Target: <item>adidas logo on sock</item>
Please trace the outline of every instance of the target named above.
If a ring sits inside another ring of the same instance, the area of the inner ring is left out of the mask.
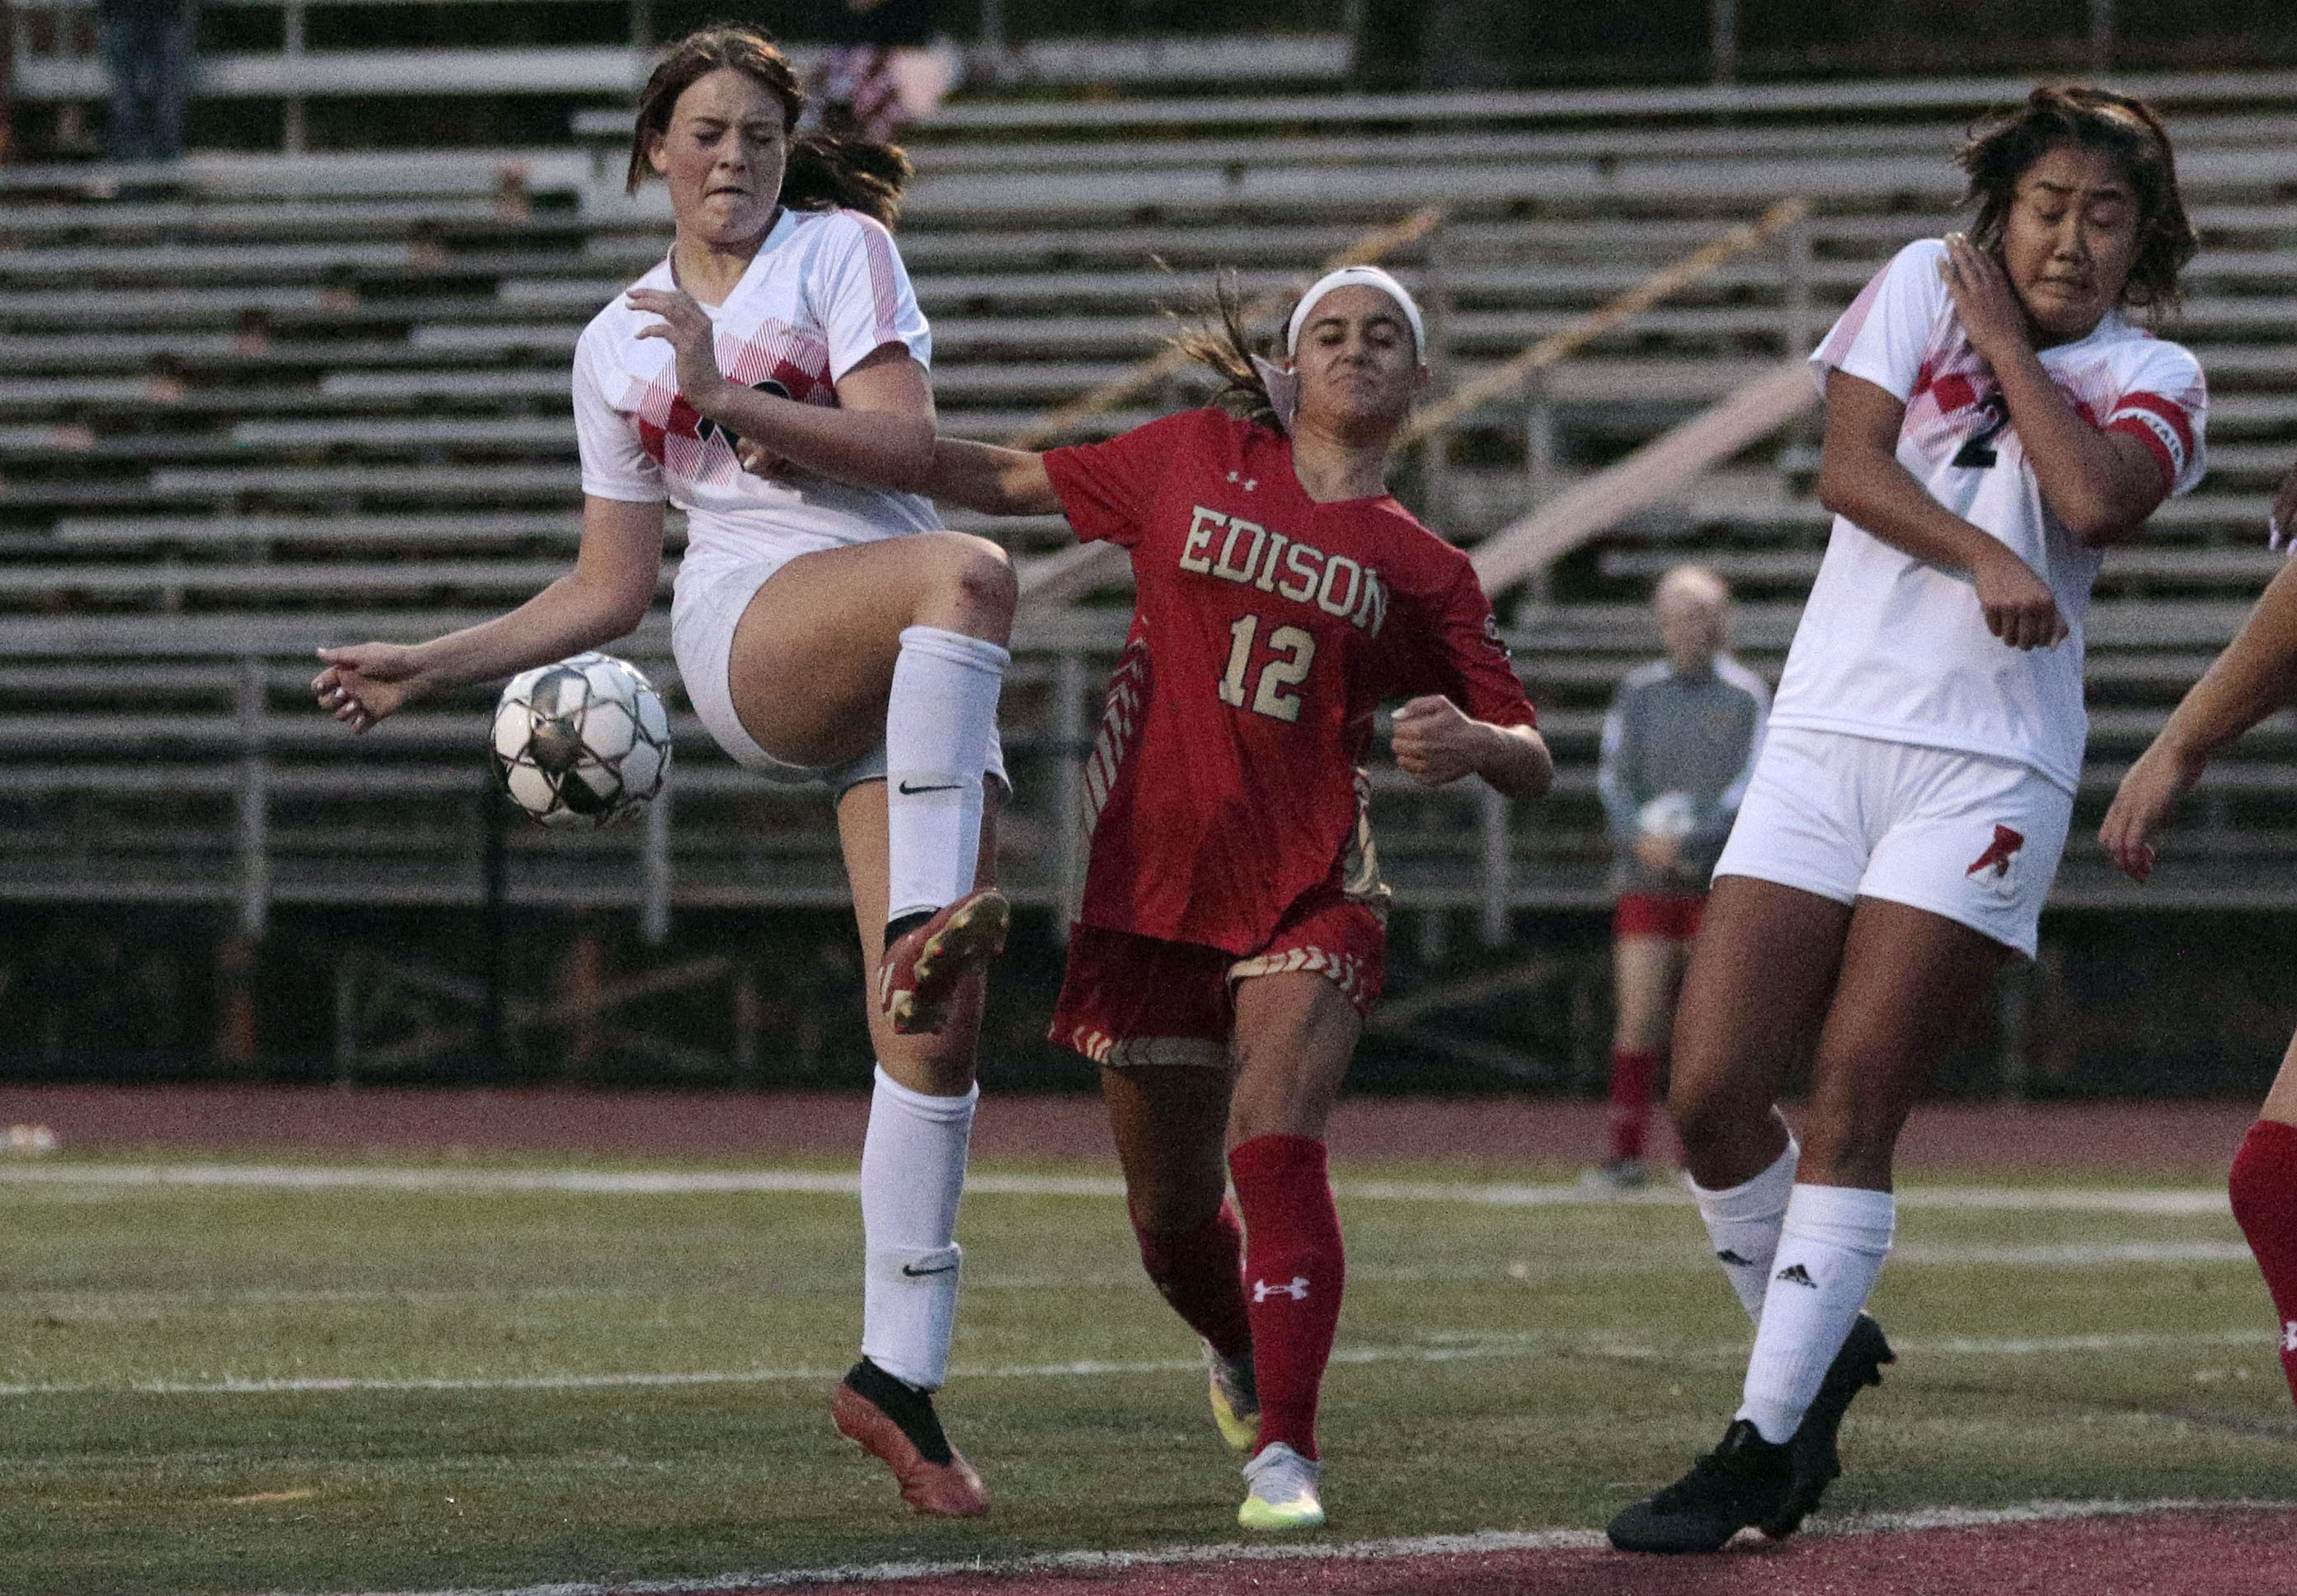
[[[1718,1261],[1726,1265],[1736,1266],[1750,1266],[1753,1261],[1741,1255],[1733,1249],[1724,1248],[1717,1252],[1715,1255]]]
[[[1798,1285],[1808,1288],[1816,1289],[1816,1284],[1801,1263],[1794,1263],[1778,1271],[1774,1278],[1775,1281]]]

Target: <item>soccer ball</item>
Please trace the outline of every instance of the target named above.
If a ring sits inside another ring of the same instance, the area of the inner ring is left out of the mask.
[[[644,675],[618,657],[589,652],[521,673],[506,687],[496,712],[491,738],[491,761],[512,801],[545,826],[572,829],[600,828],[627,819],[661,791],[672,754],[670,730],[663,703]]]
[[[1696,801],[1689,793],[1669,792],[1659,795],[1642,805],[1638,815],[1638,827],[1644,834],[1679,842],[1697,827]]]

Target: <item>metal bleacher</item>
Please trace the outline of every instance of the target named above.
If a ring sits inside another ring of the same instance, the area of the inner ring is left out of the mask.
[[[482,889],[484,692],[424,707],[354,741],[309,705],[310,651],[324,643],[424,637],[505,609],[565,569],[579,527],[566,361],[581,323],[665,247],[662,197],[619,193],[612,119],[587,115],[591,148],[190,158],[156,191],[90,167],[0,169],[0,893],[15,901],[217,901],[259,931],[270,903],[475,903]],[[1363,233],[1431,203],[1446,219],[1391,261],[1428,304],[1439,389],[1472,378],[1786,193],[1811,198],[1810,218],[1455,427],[1402,468],[1407,495],[1446,534],[1470,543],[1803,349],[1899,243],[1951,226],[1959,128],[2017,86],[1967,83],[1621,93],[959,104],[919,130],[901,242],[934,328],[936,400],[951,430],[1003,438],[1148,356],[1223,265],[1248,289],[1288,287]],[[2185,185],[2206,243],[2177,333],[2200,351],[2214,383],[2211,477],[2109,562],[2092,616],[2093,755],[2060,904],[2131,903],[2087,838],[2105,794],[2275,568],[2260,544],[2264,498],[2297,443],[2297,76],[2141,82],[2171,109]],[[1756,447],[1504,599],[1515,647],[1563,766],[1556,796],[1536,808],[1380,779],[1376,822],[1403,907],[1470,917],[1496,937],[1514,910],[1605,902],[1593,765],[1601,708],[1623,671],[1656,648],[1641,599],[1654,572],[1695,552],[1740,587],[1741,653],[1774,673],[1825,538],[1807,426]],[[826,804],[763,786],[724,761],[679,702],[673,800],[630,832],[575,837],[523,827],[513,835],[514,902],[640,905],[657,929],[673,909],[844,901]],[[1025,903],[1056,903],[1074,870],[1075,764],[1124,613],[1105,605],[1029,612],[1005,714],[1019,798],[1005,828],[1005,875]],[[2297,752],[2278,728],[2248,740],[2211,775],[2147,901],[2231,907],[2285,901],[2297,880]],[[1030,558],[1061,547],[1061,524],[954,516]],[[1096,418],[1085,437],[1193,401],[1180,379]],[[619,652],[671,679],[664,598]]]

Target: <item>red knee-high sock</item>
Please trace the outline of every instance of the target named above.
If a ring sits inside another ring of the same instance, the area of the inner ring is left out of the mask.
[[[2262,1271],[2280,1319],[2281,1361],[2293,1396],[2297,1396],[2297,1127],[2261,1119],[2252,1125],[2234,1161],[2228,1182],[2232,1210]]]
[[[1144,1269],[1167,1303],[1223,1359],[1235,1360],[1250,1351],[1252,1341],[1241,1275],[1245,1238],[1235,1212],[1224,1200],[1217,1213],[1190,1231],[1163,1233],[1145,1230],[1135,1219],[1134,1229]]]
[[[1659,1056],[1653,1051],[1615,1048],[1612,1053],[1609,1098],[1609,1121],[1613,1160],[1639,1159],[1643,1156]]]
[[[1345,1279],[1342,1237],[1330,1185],[1325,1147],[1318,1139],[1271,1134],[1248,1140],[1230,1152],[1229,1165],[1246,1224],[1246,1289],[1261,1414],[1256,1451],[1281,1441],[1306,1458],[1316,1459],[1315,1421],[1321,1381],[1335,1338]]]

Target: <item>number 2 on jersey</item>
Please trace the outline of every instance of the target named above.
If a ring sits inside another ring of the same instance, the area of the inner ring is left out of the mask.
[[[1261,668],[1248,703],[1253,712],[1286,723],[1297,723],[1303,700],[1298,693],[1285,691],[1300,684],[1310,670],[1316,652],[1315,638],[1303,628],[1285,625],[1270,632],[1266,644],[1272,655]],[[1218,690],[1223,702],[1241,710],[1247,705],[1247,682],[1261,618],[1249,613],[1231,623],[1231,646]]]

